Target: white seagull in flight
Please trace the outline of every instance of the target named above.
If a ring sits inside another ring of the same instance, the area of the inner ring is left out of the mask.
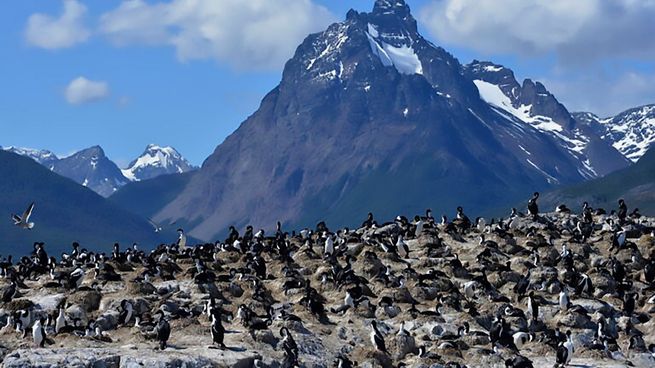
[[[31,229],[35,226],[33,222],[29,222],[30,217],[33,211],[35,203],[33,202],[32,202],[25,211],[22,216],[17,216],[19,215],[12,214],[12,219],[14,223],[14,225],[18,226],[24,229]]]

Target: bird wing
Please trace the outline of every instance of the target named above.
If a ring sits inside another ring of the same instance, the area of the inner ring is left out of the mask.
[[[21,218],[18,216],[14,214],[12,214],[12,217],[11,215],[13,222],[14,220],[14,224],[19,224],[21,222]]]
[[[24,213],[22,217],[22,220],[26,223],[28,222],[33,210],[35,204],[33,201],[28,207]]]
[[[150,218],[147,218],[149,222],[153,227],[155,230],[156,231],[157,231],[162,228],[155,222]]]

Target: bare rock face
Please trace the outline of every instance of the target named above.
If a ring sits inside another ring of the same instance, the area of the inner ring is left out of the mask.
[[[260,331],[255,331],[254,336],[255,334],[255,340],[258,342],[270,345],[274,347],[278,344],[279,340],[270,330],[262,330]]]
[[[73,304],[67,308],[65,312],[67,316],[73,320],[79,320],[84,323],[88,322],[87,321],[87,314],[86,309],[81,306],[77,304]]]
[[[580,314],[573,312],[569,312],[564,314],[558,314],[556,317],[556,324],[564,326],[571,328],[593,328],[593,323],[586,317]]]
[[[103,314],[96,319],[96,324],[98,324],[104,331],[114,329],[118,325],[119,313],[115,311],[111,311]]]
[[[595,288],[595,296],[600,299],[604,295],[609,294],[613,294],[616,290],[616,283],[614,279],[609,274],[605,273],[603,274],[591,275],[592,282]]]
[[[129,282],[126,284],[128,293],[139,295],[151,295],[156,292],[157,289],[149,282]]]
[[[94,290],[90,291],[85,291],[77,292],[72,295],[68,298],[68,302],[71,303],[80,305],[85,311],[90,312],[94,311],[99,309],[102,296],[100,292]]]

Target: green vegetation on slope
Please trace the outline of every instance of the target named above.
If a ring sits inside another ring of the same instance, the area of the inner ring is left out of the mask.
[[[619,198],[624,198],[630,208],[639,207],[642,213],[651,214],[655,213],[655,150],[649,150],[637,163],[627,168],[620,170],[598,179],[549,192],[543,196],[541,203],[546,206],[543,210],[550,210],[559,204],[563,203],[576,212],[583,202],[587,201],[594,207],[602,207],[608,210],[615,209]]]
[[[177,196],[185,187],[195,173],[194,171],[180,174],[163,175],[152,179],[130,183],[124,186],[109,198],[110,201],[136,214],[146,217],[152,217]]]
[[[87,248],[108,251],[114,242],[119,242],[125,247],[136,241],[144,247],[151,247],[161,241],[146,220],[106,200],[89,189],[50,171],[32,160],[12,153],[0,151],[0,220],[0,248],[0,253],[4,255],[8,254],[21,255],[31,252],[33,242],[40,241],[46,242],[46,249],[51,253],[56,254],[62,251],[69,251],[71,242],[77,241]],[[21,214],[32,200],[36,203],[31,220],[37,224],[33,230],[26,230],[15,227],[10,219],[10,213]]]

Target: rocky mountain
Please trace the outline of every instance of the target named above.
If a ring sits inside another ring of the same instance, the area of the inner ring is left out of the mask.
[[[546,210],[552,210],[558,205],[563,203],[578,212],[583,202],[587,201],[591,206],[605,208],[609,211],[618,207],[617,200],[623,197],[631,210],[637,207],[644,213],[655,213],[655,150],[651,149],[644,154],[635,164],[627,168],[619,170],[604,177],[555,190],[544,194],[540,200]]]
[[[452,213],[459,204],[471,211],[479,211],[554,185],[580,182],[611,169],[591,155],[591,141],[587,146],[564,145],[565,139],[542,129],[534,118],[528,123],[485,101],[486,91],[473,81],[456,58],[422,37],[405,1],[377,0],[371,13],[348,12],[346,19],[306,38],[285,66],[280,84],[265,96],[258,110],[217,148],[176,198],[156,215],[158,221],[186,221],[191,234],[202,239],[211,239],[231,225],[271,228],[278,219],[289,225],[313,225],[315,221],[326,220],[334,226],[361,221],[369,210],[383,217],[424,211],[426,205],[439,212]],[[561,111],[534,108],[534,115],[552,115]],[[575,122],[569,119],[561,129],[575,132]],[[526,86],[525,101],[531,98]],[[574,155],[576,149],[585,154]],[[580,160],[589,157],[589,163]]]
[[[655,105],[646,105],[639,107],[630,109],[615,116],[606,118],[600,118],[592,113],[587,112],[575,113],[574,116],[577,121],[590,127],[606,141],[611,144],[626,157],[636,163],[648,150],[650,146],[655,140]]]
[[[7,215],[7,221],[0,221],[0,254],[5,255],[9,254],[20,255],[30,253],[33,242],[42,241],[47,243],[49,251],[55,254],[70,250],[70,245],[74,240],[91,249],[96,249],[100,246],[108,247],[117,241],[127,247],[135,241],[140,243],[144,248],[156,245],[161,241],[149,223],[144,219],[127,211],[65,177],[58,175],[29,159],[10,152],[0,151],[0,190],[3,194],[0,198],[0,212]],[[33,230],[24,230],[13,225],[9,219],[9,214],[23,212],[32,201],[36,204],[31,219],[36,224]]]
[[[596,130],[583,123],[578,123],[565,107],[546,88],[542,83],[525,79],[522,85],[518,83],[512,70],[503,66],[489,62],[481,62],[476,60],[464,67],[464,75],[473,81],[478,88],[481,97],[495,110],[509,119],[528,124],[551,137],[576,160],[582,163],[581,174],[588,178],[596,178],[627,166],[631,163],[625,159],[622,154],[601,138]]]
[[[123,175],[132,181],[137,181],[151,179],[161,175],[178,173],[179,174],[194,170],[195,168],[176,150],[172,147],[168,146],[163,147],[153,144],[149,144],[141,156],[132,161],[127,168],[122,170]]]
[[[54,163],[60,159],[54,154],[50,151],[46,150],[40,150],[10,146],[8,147],[0,147],[0,150],[3,150],[31,158],[37,162],[50,169],[52,169]]]
[[[176,150],[169,146],[163,147],[151,144],[146,147],[143,154],[131,162],[127,169],[122,170],[106,156],[103,149],[99,146],[94,146],[77,152],[69,156],[60,158],[48,150],[40,150],[27,148],[9,147],[1,148],[3,150],[15,153],[32,159],[53,171],[91,189],[104,197],[108,197],[117,192],[118,189],[130,182],[149,179],[162,175],[188,172],[196,169]]]
[[[93,190],[106,198],[115,192],[122,186],[128,183],[128,181],[114,162],[107,158],[103,150],[100,146],[93,146],[61,159],[54,163],[52,170],[57,173],[68,178],[72,179],[78,183]]]

